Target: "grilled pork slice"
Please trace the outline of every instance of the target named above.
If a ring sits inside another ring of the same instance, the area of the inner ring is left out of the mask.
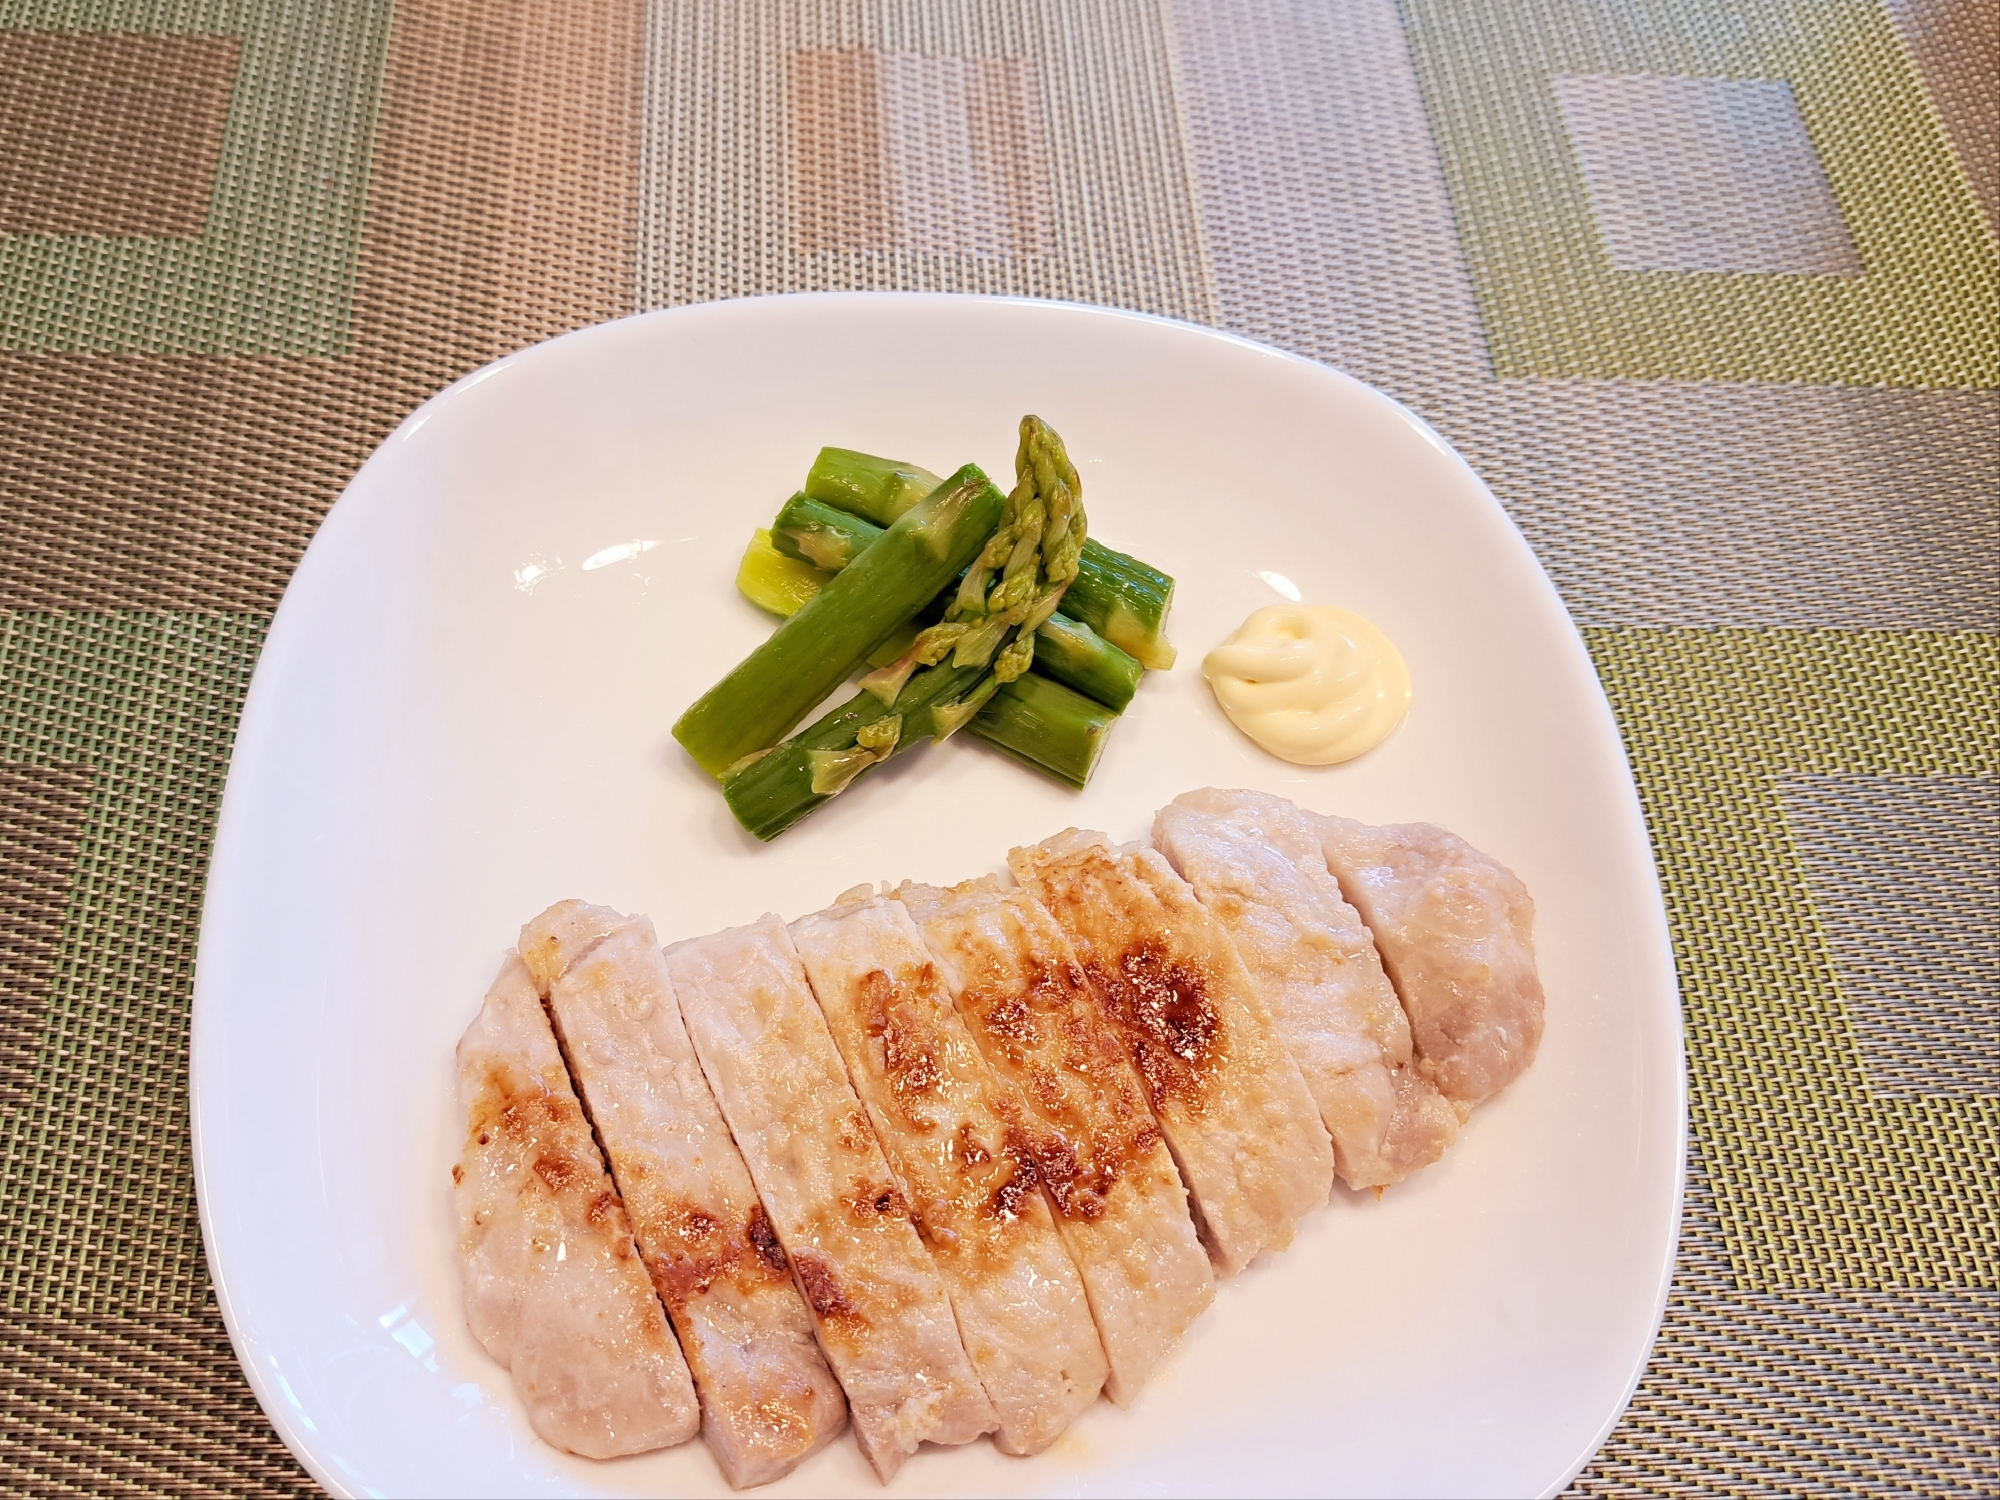
[[[1109,1366],[1105,1392],[1122,1407],[1134,1400],[1156,1366],[1214,1297],[1214,1277],[1189,1215],[1186,1192],[1145,1099],[1144,1087],[1054,919],[1024,891],[990,877],[946,890],[907,882],[895,893],[915,918],[971,1037],[1026,1111],[1021,1125],[1055,1212],[1055,1222],[1080,1272]]]
[[[1315,1099],[1333,1142],[1336,1172],[1353,1189],[1388,1185],[1437,1160],[1458,1132],[1458,1116],[1429,1079],[1413,1068],[1409,1025],[1366,928],[1326,867],[1317,821],[1287,800],[1257,792],[1206,789],[1182,795],[1154,818],[1153,841],[1230,935]]]
[[[469,1120],[463,1159],[453,1170],[468,1324],[490,1354],[509,1369],[535,1432],[552,1445],[587,1457],[606,1458],[675,1445],[694,1435],[701,1417],[686,1365],[635,1247],[624,1209],[599,1156],[532,980],[518,956],[510,954],[479,1015],[457,1046],[460,1098]]]
[[[703,1434],[729,1483],[738,1488],[776,1480],[846,1428],[846,1403],[816,1344],[812,1320],[693,1052],[650,921],[569,900],[536,917],[522,932],[520,951],[548,1002],[560,1041],[622,1195],[638,1245],[686,1354],[704,1415]]]
[[[1315,1104],[1228,937],[1158,851],[1141,845],[1115,850],[1103,835],[1070,830],[1035,847],[1015,849],[1008,858],[1017,878],[1048,910],[1062,928],[1147,1086],[1150,1103],[1194,1201],[1202,1237],[1220,1274],[1234,1275],[1264,1249],[1284,1249],[1305,1213],[1327,1201],[1333,1176],[1332,1150]]]
[[[1033,1454],[1050,1445],[1097,1396],[1108,1370],[1080,1278],[1061,1242],[1042,1194],[1020,1100],[992,1074],[966,1030],[906,907],[878,895],[796,920],[789,929],[824,1015],[885,1152],[910,1199],[913,1216],[949,1291],[964,1345],[1000,1419],[996,1444],[1009,1453]]]
[[[1418,1067],[1453,1102],[1466,1111],[1514,1080],[1533,1061],[1543,1030],[1544,999],[1532,948],[1533,903],[1524,885],[1513,873],[1447,830],[1423,823],[1372,827],[1341,818],[1319,818],[1326,863],[1367,924],[1409,1018]]]
[[[911,1221],[908,1203],[869,1124],[781,919],[768,915],[755,924],[684,942],[666,951],[668,967],[694,1049],[812,1312],[823,1349],[848,1398],[857,1442],[886,1482],[923,1441],[963,1444],[996,1427],[996,1416],[961,1343],[946,1290]]]

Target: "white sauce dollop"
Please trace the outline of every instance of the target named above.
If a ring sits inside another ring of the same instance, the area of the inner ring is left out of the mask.
[[[1226,715],[1240,730],[1276,756],[1299,765],[1330,765],[1352,759],[1379,744],[1404,718],[1413,695],[1410,677],[1399,651],[1376,626],[1353,612],[1329,606],[1282,604],[1260,609],[1204,660],[1203,671]]]

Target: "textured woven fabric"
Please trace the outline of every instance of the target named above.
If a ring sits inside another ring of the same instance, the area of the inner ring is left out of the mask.
[[[1988,836],[2000,823],[2000,778],[1938,775],[1906,777],[1812,774],[1783,777],[1776,783],[1861,1054],[1868,1092],[1875,1098],[1951,1097],[1970,1100],[2000,1096],[2000,841]]]
[[[1447,177],[1496,370],[1507,376],[1753,380],[1981,389],[2000,381],[2000,350],[1990,334],[2000,310],[2000,252],[1892,17],[1876,0],[1543,0],[1409,0],[1406,28]],[[1857,276],[1715,274],[1696,280],[1623,271],[1610,256],[1550,73],[1787,82],[1868,274]]]
[[[0,1490],[41,1493],[299,1493],[309,1489],[237,1372],[203,1272],[187,1151],[186,1036],[200,885],[234,724],[269,614],[316,523],[362,457],[425,395],[502,351],[634,308],[820,287],[970,290],[1088,300],[1222,325],[1335,364],[1407,401],[1464,451],[1512,511],[1583,625],[1629,748],[1659,857],[1686,1005],[1695,1145],[1679,1274],[1653,1361],[1627,1415],[1574,1489],[1584,1495],[1990,1494],[2000,1490],[1995,857],[2000,748],[1999,23],[1988,0],[402,0],[0,0],[0,904],[11,938],[0,958]]]
[[[1615,74],[1563,74],[1554,81],[1564,125],[1589,193],[1591,211],[1612,266],[1619,270],[1859,277],[1865,270],[1789,84],[1780,80]]]

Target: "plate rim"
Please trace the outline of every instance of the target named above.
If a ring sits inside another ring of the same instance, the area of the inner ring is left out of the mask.
[[[1686,1013],[1653,834],[1638,793],[1630,755],[1593,657],[1566,602],[1512,514],[1478,471],[1428,420],[1392,395],[1330,363],[1224,329],[1125,308],[1053,299],[991,294],[885,290],[793,292],[719,299],[641,311],[575,328],[506,353],[448,383],[411,410],[356,468],[313,532],[274,608],[233,730],[230,755],[209,847],[190,1000],[188,1094],[191,1165],[206,1269],[236,1360],[267,1420],[292,1455],[323,1490],[340,1497],[355,1495],[315,1450],[316,1429],[274,1375],[262,1370],[236,1298],[211,1205],[221,1186],[211,1180],[202,1080],[226,1054],[216,1000],[203,1003],[217,982],[209,955],[222,946],[224,917],[216,908],[217,872],[228,874],[234,848],[232,802],[246,731],[276,688],[267,669],[273,643],[288,639],[287,610],[330,528],[346,529],[357,507],[345,503],[373,468],[406,444],[436,413],[486,381],[556,345],[585,343],[630,325],[763,315],[793,305],[923,303],[1051,309],[1111,321],[1159,325],[1303,367],[1387,405],[1470,481],[1501,519],[1567,628],[1569,646],[1586,666],[1594,692],[1593,709],[1622,753],[1621,790],[1648,857],[1644,874],[1650,946],[1663,964],[1666,997],[1670,999],[1675,1156],[1671,1213],[1663,1263],[1656,1268],[1650,1331],[1632,1362],[1620,1399],[1541,1496],[1556,1497],[1589,1464],[1628,1411],[1657,1346],[1678,1268],[1686,1201],[1690,1131]]]

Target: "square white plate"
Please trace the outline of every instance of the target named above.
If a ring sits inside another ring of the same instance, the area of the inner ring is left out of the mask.
[[[921,295],[830,295],[718,303],[601,325],[519,353],[459,382],[413,415],[363,467],[314,540],[275,618],[238,733],[209,878],[194,1001],[192,1091],[196,1167],[210,1266],[238,1354],[277,1430],[319,1481],[340,1494],[714,1494],[723,1486],[704,1446],[597,1464],[542,1445],[461,1317],[448,1174],[459,1147],[452,1050],[524,919],[572,894],[652,916],[665,942],[776,912],[795,917],[863,879],[957,880],[999,868],[1007,848],[1074,824],[1139,837],[1157,806],[1199,785],[1252,786],[1368,821],[1439,821],[1517,870],[1535,895],[1548,1034],[1533,1070],[1476,1114],[1447,1159],[1381,1198],[1339,1192],[1292,1246],[1231,1282],[1132,1411],[1100,1403],[1048,1454],[1011,1460],[985,1444],[918,1454],[890,1488],[898,1494],[1524,1494],[1557,1492],[1609,1431],[1644,1365],[1674,1263],[1686,1109],[1678,1000],[1650,850],[1620,741],[1587,655],[1550,583],[1490,492],[1432,431],[1390,400],[1322,366],[1209,331],[1095,308]],[[901,758],[768,847],[749,839],[667,733],[675,715],[772,628],[732,587],[744,540],[794,489],[823,442],[896,455],[944,472],[971,458],[1007,483],[1019,415],[1033,410],[1063,433],[1084,481],[1091,533],[1176,575],[1178,669],[1149,675],[1086,792],[1067,791],[967,738]],[[1400,644],[1417,684],[1411,717],[1378,751],[1341,768],[1296,769],[1259,752],[1224,721],[1200,676],[1199,657],[1248,614],[1287,590],[1361,611]],[[843,1440],[771,1493],[880,1493],[851,1442]]]

